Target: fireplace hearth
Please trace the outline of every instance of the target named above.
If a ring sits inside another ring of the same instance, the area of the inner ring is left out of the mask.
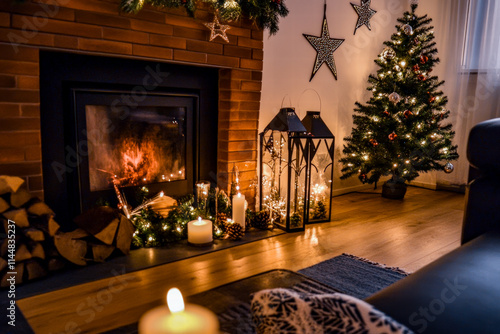
[[[182,196],[193,192],[195,181],[204,179],[216,182],[217,169],[218,73],[216,69],[121,59],[51,52],[40,52],[41,89],[41,126],[45,201],[53,208],[63,225],[79,214],[97,204],[105,202],[115,205],[117,201],[112,183],[117,181],[127,197],[133,200],[139,187],[147,186],[152,194],[161,191],[170,196]],[[68,228],[72,228],[72,224],[66,223]]]

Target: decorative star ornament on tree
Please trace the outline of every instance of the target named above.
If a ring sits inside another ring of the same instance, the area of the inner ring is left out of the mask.
[[[358,15],[358,18],[354,32],[354,36],[355,34],[357,29],[364,25],[366,25],[369,30],[371,30],[370,21],[371,17],[377,12],[370,8],[371,0],[361,0],[361,6],[351,3],[352,6]]]
[[[214,39],[218,36],[219,36],[223,39],[229,44],[229,40],[227,35],[226,32],[231,27],[228,25],[224,25],[220,24],[216,14],[215,16],[214,14],[214,21],[211,23],[204,23],[204,25],[208,27],[211,31],[210,39],[208,40],[212,41]]]
[[[310,80],[311,81],[316,73],[322,65],[325,62],[333,74],[337,81],[337,72],[333,55],[334,51],[343,43],[344,39],[340,39],[330,38],[328,26],[326,16],[326,2],[324,8],[324,13],[321,36],[320,37],[304,34],[303,35],[309,42],[314,48],[317,52],[317,54],[314,66]]]

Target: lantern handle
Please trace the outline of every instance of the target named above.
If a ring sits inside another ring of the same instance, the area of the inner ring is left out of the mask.
[[[300,103],[301,99],[305,92],[310,91],[311,91],[315,92],[318,98],[319,102],[319,111],[321,112],[322,107],[322,103],[321,98],[319,94],[316,90],[311,88],[308,88],[304,90],[299,97],[299,99],[297,105],[297,113],[300,119]]]
[[[288,97],[289,103],[290,108],[292,108],[292,104],[291,99],[289,95],[290,94],[285,94],[282,100],[281,107],[282,109],[283,107],[283,105],[286,97]]]

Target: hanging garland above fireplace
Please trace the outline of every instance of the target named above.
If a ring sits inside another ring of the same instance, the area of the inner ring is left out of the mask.
[[[254,21],[260,29],[269,29],[271,34],[275,34],[278,30],[279,17],[284,17],[288,15],[288,10],[284,3],[285,0],[122,0],[120,6],[121,10],[128,13],[138,13],[143,7],[146,4],[159,8],[164,8],[185,7],[187,11],[190,15],[194,15],[194,13],[197,9],[197,3],[203,2],[210,4],[214,12],[218,12],[220,19],[227,22],[232,21],[236,21],[243,17],[247,17]]]

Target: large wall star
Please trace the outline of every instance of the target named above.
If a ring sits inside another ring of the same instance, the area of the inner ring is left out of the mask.
[[[355,35],[357,29],[365,24],[369,30],[371,30],[370,21],[371,17],[376,13],[376,11],[370,8],[371,2],[371,0],[361,0],[361,6],[351,3],[352,6],[358,15],[358,18],[354,32]]]
[[[304,34],[303,35],[309,42],[314,48],[317,52],[317,54],[314,66],[310,80],[311,81],[316,73],[322,65],[325,62],[333,74],[337,81],[337,72],[333,55],[333,53],[344,41],[344,39],[340,39],[330,38],[330,36],[326,16],[326,4],[325,6],[325,12],[323,20],[321,37]]]

